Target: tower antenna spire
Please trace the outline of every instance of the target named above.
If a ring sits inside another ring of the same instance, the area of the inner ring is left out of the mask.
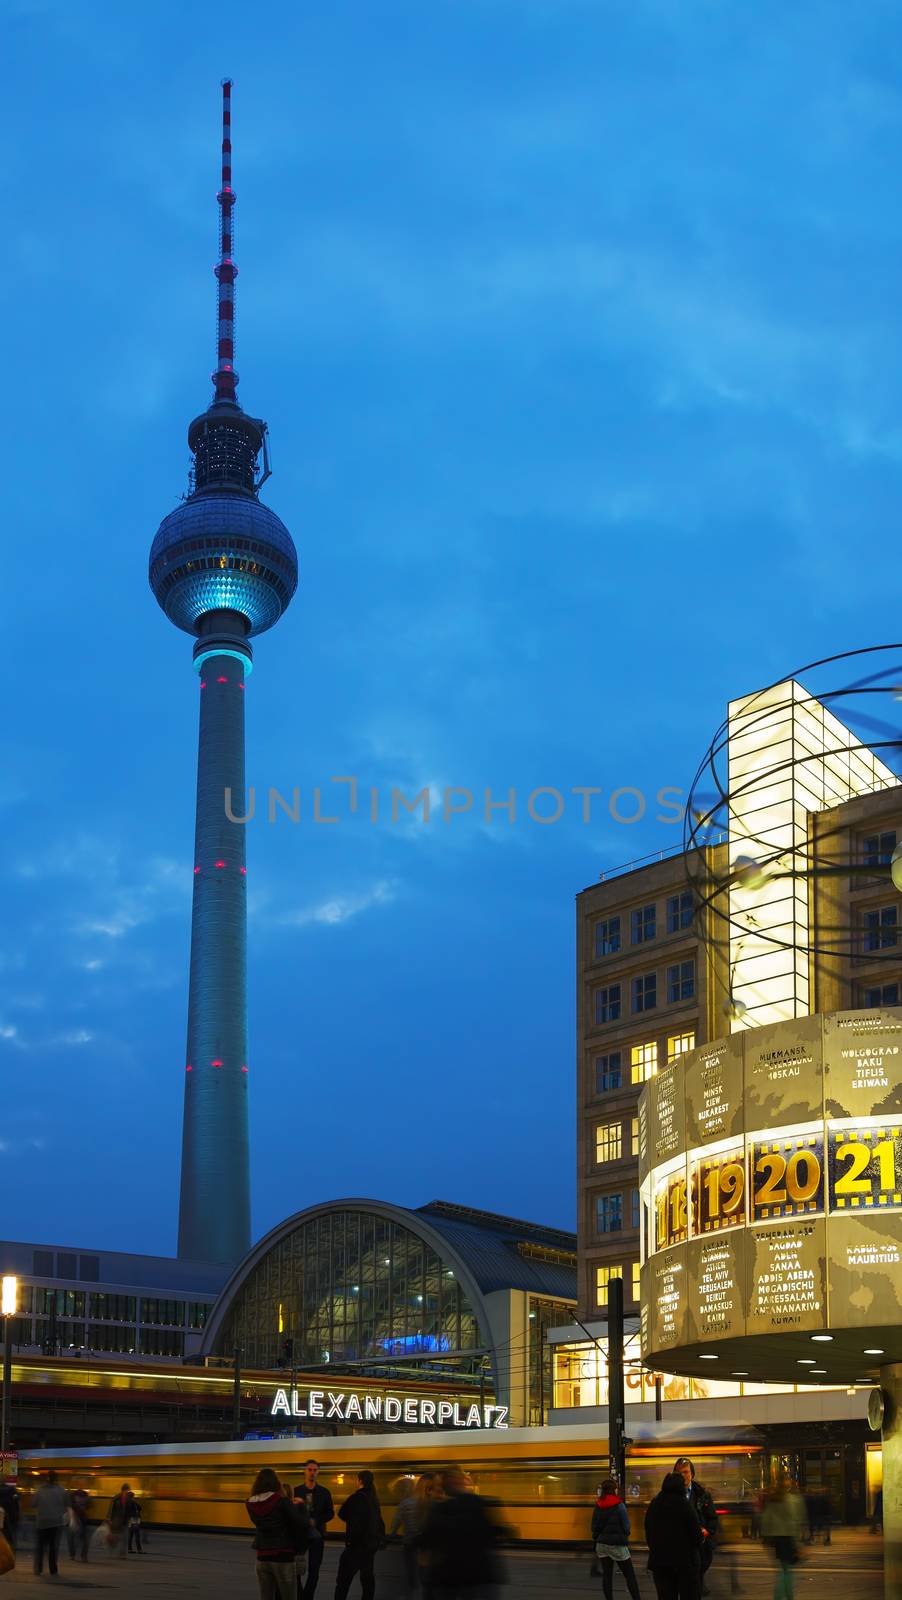
[[[214,271],[217,281],[218,310],[217,365],[212,377],[215,392],[214,403],[227,402],[237,406],[236,393],[238,374],[234,366],[234,324],[235,290],[238,271],[233,258],[234,242],[234,210],[236,198],[232,185],[231,100],[232,80],[226,77],[222,82],[223,105],[222,110],[221,184],[217,199],[220,210],[219,241],[219,259]]]

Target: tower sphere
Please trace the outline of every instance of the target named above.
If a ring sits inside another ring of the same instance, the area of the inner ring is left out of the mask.
[[[206,613],[225,610],[238,612],[246,619],[249,636],[271,629],[286,609],[297,587],[298,569],[295,545],[280,517],[249,493],[220,491],[204,491],[190,497],[163,519],[150,549],[149,582],[160,607],[177,627],[197,635],[201,619]]]

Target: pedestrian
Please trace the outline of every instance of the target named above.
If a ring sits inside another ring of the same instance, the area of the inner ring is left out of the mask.
[[[310,1539],[307,1551],[306,1581],[298,1580],[298,1597],[311,1600],[315,1593],[324,1552],[326,1524],[336,1516],[330,1491],[318,1482],[319,1465],[315,1458],[309,1458],[305,1464],[303,1484],[296,1486],[294,1491],[295,1501],[302,1504],[308,1516],[310,1525]]]
[[[43,1569],[44,1552],[47,1552],[49,1573],[54,1576],[58,1573],[58,1553],[64,1523],[68,1497],[65,1488],[58,1482],[56,1472],[52,1469],[47,1472],[46,1482],[40,1484],[34,1494],[32,1503],[35,1519],[35,1543],[33,1569],[35,1574],[40,1575]]]
[[[883,1491],[882,1486],[877,1490],[874,1503],[870,1529],[872,1534],[883,1530]]]
[[[133,1548],[136,1553],[143,1553],[141,1537],[141,1513],[140,1504],[136,1497],[132,1496],[129,1508],[127,1525],[128,1529],[128,1537],[127,1552],[132,1554]]]
[[[126,1559],[128,1548],[128,1536],[134,1496],[128,1483],[124,1483],[121,1487],[119,1493],[112,1498],[107,1516],[110,1532],[110,1544],[115,1550],[117,1558]]]
[[[793,1568],[799,1561],[799,1542],[802,1536],[804,1521],[802,1498],[784,1483],[775,1488],[768,1497],[762,1516],[762,1541],[772,1547],[778,1570],[774,1590],[774,1600],[793,1600],[794,1591]]]
[[[13,1550],[17,1547],[21,1507],[21,1499],[15,1481],[8,1478],[0,1487],[0,1509],[4,1514],[3,1524],[5,1537]]]
[[[412,1491],[399,1501],[389,1532],[391,1537],[399,1533],[402,1539],[406,1586],[406,1592],[412,1594],[420,1589],[421,1554],[419,1541],[431,1503],[434,1484],[434,1473],[421,1474]]]
[[[706,1488],[696,1480],[694,1464],[688,1457],[680,1456],[674,1464],[674,1472],[680,1474],[683,1479],[685,1494],[696,1514],[702,1531],[703,1539],[701,1554],[701,1593],[706,1596],[710,1593],[706,1583],[706,1575],[711,1565],[718,1533],[718,1519],[712,1496]]]
[[[273,1468],[263,1468],[258,1473],[245,1506],[255,1528],[254,1547],[256,1554],[256,1572],[261,1600],[296,1600],[297,1586],[296,1557],[308,1548],[310,1533],[310,1524],[306,1509],[293,1502],[290,1488],[282,1485]]]
[[[335,1591],[335,1600],[346,1600],[354,1575],[360,1573],[362,1600],[373,1600],[375,1592],[374,1558],[385,1539],[385,1530],[372,1472],[364,1469],[357,1476],[357,1488],[338,1511],[338,1516],[346,1525],[346,1545],[340,1556]]]
[[[629,1549],[630,1521],[624,1502],[617,1492],[617,1484],[612,1478],[602,1482],[593,1513],[591,1529],[596,1555],[601,1564],[604,1600],[613,1600],[613,1571],[616,1564],[624,1577],[631,1600],[640,1600],[638,1585]]]
[[[89,1531],[87,1514],[90,1497],[87,1491],[81,1486],[70,1491],[67,1515],[67,1543],[70,1560],[80,1559],[85,1563],[88,1558]]]
[[[702,1529],[697,1515],[687,1498],[683,1476],[678,1472],[666,1474],[660,1492],[649,1504],[645,1518],[645,1531],[648,1548],[648,1565],[654,1580],[658,1600],[697,1600],[701,1590],[701,1557],[703,1540]]]
[[[502,1578],[497,1549],[503,1529],[492,1513],[495,1503],[487,1503],[475,1494],[460,1468],[452,1467],[441,1474],[442,1497],[434,1497],[421,1534],[421,1542],[427,1554],[430,1592],[438,1600],[481,1600],[494,1594]]]

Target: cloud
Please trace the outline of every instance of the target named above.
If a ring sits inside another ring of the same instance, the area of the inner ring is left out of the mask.
[[[313,925],[338,926],[355,918],[375,907],[390,904],[396,897],[395,886],[390,880],[378,880],[371,888],[352,894],[335,895],[309,906],[282,913],[274,919],[281,926],[301,927]]]

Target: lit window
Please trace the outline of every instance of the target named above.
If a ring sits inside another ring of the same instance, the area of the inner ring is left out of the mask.
[[[666,974],[667,982],[667,1004],[676,1004],[694,998],[695,992],[695,963],[694,958],[668,966]]]
[[[691,891],[685,891],[676,895],[670,896],[667,901],[667,932],[671,934],[682,930],[691,926],[694,912],[693,896]]]
[[[877,835],[865,837],[862,841],[862,853],[863,863],[867,866],[875,867],[889,864],[896,845],[896,831],[887,831]]]
[[[608,1294],[609,1284],[612,1277],[618,1277],[622,1279],[623,1273],[622,1266],[618,1265],[596,1266],[596,1306],[602,1308],[608,1306]]]
[[[897,944],[897,906],[891,905],[862,913],[862,951],[867,952],[893,946]]]
[[[633,1118],[631,1122],[631,1153],[634,1157],[639,1155],[640,1144],[639,1139],[639,1118]]]
[[[595,926],[595,958],[618,952],[621,947],[620,915],[616,915],[598,922]]]
[[[619,1019],[621,1014],[621,987],[619,983],[601,987],[595,991],[595,1020],[597,1025],[615,1021]]]
[[[636,944],[651,941],[656,937],[656,904],[650,904],[633,910],[631,914],[631,943]]]
[[[632,1297],[635,1303],[639,1303],[641,1296],[641,1269],[639,1261],[634,1261],[631,1268],[632,1280]]]
[[[595,1202],[596,1224],[596,1233],[601,1234],[622,1231],[623,1223],[623,1192],[616,1192],[597,1196]]]
[[[631,1046],[631,1080],[633,1084],[643,1083],[649,1080],[657,1073],[658,1061],[658,1046],[657,1041],[651,1041],[647,1043]]]
[[[657,1001],[657,976],[655,972],[640,975],[632,980],[632,1009],[633,1013],[645,1012],[656,1007]]]
[[[670,1065],[680,1057],[695,1048],[695,1030],[691,1030],[667,1037],[667,1064]]]
[[[621,1051],[615,1051],[595,1057],[595,1090],[596,1096],[622,1087],[622,1072]]]
[[[881,985],[865,988],[863,992],[863,1006],[870,1008],[884,1006],[894,1006],[899,1004],[899,983],[888,983]]]
[[[600,1165],[609,1162],[619,1160],[622,1155],[622,1126],[619,1121],[613,1123],[596,1125],[596,1163]]]

